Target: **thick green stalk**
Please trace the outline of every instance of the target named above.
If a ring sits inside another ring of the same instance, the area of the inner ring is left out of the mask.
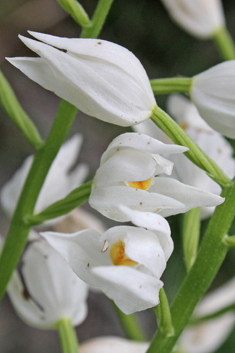
[[[200,213],[201,209],[202,208],[199,207],[192,209],[187,212],[182,216],[184,216],[183,227],[183,239],[184,259],[187,271],[189,271],[195,260],[197,255],[199,239],[200,235]]]
[[[157,316],[157,320],[159,329],[164,336],[170,337],[174,335],[174,329],[172,325],[171,314],[169,305],[168,301],[164,288],[160,288],[159,296],[160,304],[153,308]]]
[[[228,248],[224,242],[224,237],[227,234],[233,220],[235,211],[235,182],[233,181],[232,185],[223,189],[222,196],[225,197],[225,202],[221,205],[217,207],[211,219],[196,259],[177,294],[175,299],[171,307],[172,322],[175,333],[173,337],[166,337],[159,330],[156,334],[147,352],[148,353],[170,353],[184,328],[188,322],[197,304],[212,282],[218,271],[226,255]]]
[[[70,128],[76,114],[77,109],[69,103],[62,100],[61,102],[51,130],[43,148],[36,152],[34,160],[24,186],[11,222],[10,228],[0,258],[0,299],[1,299],[5,291],[8,282],[19,260],[25,246],[30,228],[30,225],[24,222],[25,218],[29,218],[33,213],[36,202],[40,191],[50,167],[54,159]]]
[[[20,104],[14,92],[2,72],[0,70],[0,102],[3,107],[9,116],[12,120],[19,128],[21,130],[28,141],[36,150],[40,149],[43,146],[44,142],[41,137],[36,127],[32,121],[23,109]]]
[[[216,30],[212,37],[216,45],[218,50],[221,54],[222,58],[225,60],[234,60],[235,58],[235,47],[234,42],[231,36],[226,27],[220,27],[220,28]]]
[[[115,304],[114,306],[115,310],[118,316],[124,330],[128,338],[137,341],[146,341],[146,338],[144,333],[139,324],[138,319],[136,316],[136,314],[127,315],[122,312]]]
[[[185,152],[185,155],[195,164],[206,171],[210,176],[222,186],[230,185],[231,181],[219,166],[208,156],[205,153],[185,132],[166,112],[156,105],[152,112],[151,118],[156,125],[171,138],[174,143],[188,147],[189,151]]]
[[[172,78],[156,79],[150,80],[151,85],[154,93],[156,95],[162,94],[166,94],[178,92],[189,92],[192,82],[192,78],[178,77],[174,77]]]
[[[81,38],[97,38],[102,29],[103,26],[110,9],[111,6],[114,0],[99,0],[98,4],[95,11],[91,21],[91,26],[89,27],[83,28],[81,35]]]
[[[75,330],[73,326],[72,325],[71,319],[63,318],[58,321],[56,325],[59,333],[61,345],[63,353],[79,353],[78,342]]]

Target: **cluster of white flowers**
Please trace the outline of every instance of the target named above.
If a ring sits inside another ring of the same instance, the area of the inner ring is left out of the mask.
[[[40,233],[44,239],[36,237],[23,256],[22,274],[24,282],[16,271],[8,287],[8,293],[17,312],[27,322],[40,328],[54,328],[61,318],[70,317],[74,326],[80,323],[86,318],[87,284],[101,289],[124,313],[129,314],[159,305],[159,291],[163,285],[161,277],[173,250],[173,242],[169,225],[165,217],[185,212],[196,207],[202,207],[202,219],[212,214],[215,207],[225,200],[219,196],[221,188],[182,154],[189,149],[170,143],[159,142],[159,129],[149,120],[156,103],[147,74],[138,59],[124,47],[103,40],[91,39],[71,39],[30,32],[37,41],[20,36],[24,44],[40,56],[39,58],[14,58],[8,60],[30,78],[74,105],[82,111],[101,120],[124,126],[135,126],[136,132],[123,134],[115,138],[101,157],[100,166],[95,175],[89,200],[89,205],[108,218],[120,222],[130,221],[136,226],[122,225],[105,230],[97,223],[95,229],[82,229],[90,225],[82,215],[84,225],[76,229],[78,223],[58,224],[61,218],[54,220],[57,230],[63,229],[65,233],[50,231]],[[227,136],[234,137],[235,129],[235,109],[233,76],[235,71],[235,61],[217,66],[193,78],[189,96],[196,106],[182,97],[171,97],[168,104],[169,112],[206,153],[217,162],[231,179],[234,175],[235,164],[230,146],[220,133],[213,130],[202,120],[199,114],[214,128]],[[81,165],[69,174],[78,154],[82,138],[78,134],[63,145],[46,179],[35,208],[36,214],[54,202],[64,197],[84,180],[87,170],[86,165]],[[163,1],[172,17],[193,33],[204,38],[211,37],[218,28],[225,25],[219,1],[200,1],[200,8],[192,1],[168,1]],[[1,201],[6,213],[12,215],[33,159],[31,155],[1,191]],[[145,352],[147,344],[142,345],[117,342],[119,350]],[[189,347],[190,336],[196,333],[190,329],[183,335],[180,345]],[[110,347],[109,341],[99,346],[96,342],[94,352],[104,352],[105,346]],[[218,81],[221,87],[212,93],[211,89]],[[234,324],[234,315],[228,325]],[[80,351],[86,353],[86,345]],[[197,350],[186,348],[192,353]],[[200,17],[203,8],[204,18]],[[71,217],[78,219],[75,213]],[[59,174],[60,180],[56,181]]]

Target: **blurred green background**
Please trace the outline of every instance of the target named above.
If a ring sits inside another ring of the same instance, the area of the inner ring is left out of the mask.
[[[179,75],[192,76],[220,62],[221,58],[212,41],[200,41],[188,35],[170,20],[160,1],[152,0],[115,0],[102,32],[100,38],[112,41],[128,48],[140,59],[150,78],[170,77]],[[26,77],[14,68],[5,60],[5,56],[28,56],[33,55],[18,39],[17,34],[27,35],[27,29],[67,37],[80,37],[80,27],[62,9],[55,0],[0,0],[0,61],[1,69],[12,85],[21,103],[38,127],[43,137],[47,135],[58,107],[59,99],[51,93],[46,91]],[[6,296],[0,306],[0,353],[16,353],[61,352],[56,332],[39,330],[28,327],[18,319],[11,306]],[[90,177],[92,177],[99,165],[100,157],[113,138],[127,129],[108,124],[86,116],[82,112],[78,114],[69,136],[80,131],[84,137],[83,147],[78,161],[88,163],[90,169]],[[24,159],[34,151],[0,106],[0,188],[7,181],[20,166]],[[98,335],[123,335],[120,324],[114,314],[110,302],[102,294],[92,292],[89,296],[89,314],[85,322],[77,328],[79,340],[83,341]],[[169,262],[163,277],[165,288],[170,300],[172,299],[184,274],[180,235],[182,220],[181,216],[169,218],[175,245],[175,251]],[[214,288],[231,277],[235,275],[235,251],[230,251],[219,273],[212,286]],[[235,2],[231,0],[223,0],[228,29],[235,40]],[[149,310],[145,314],[141,312],[139,316],[149,339],[156,328],[156,321],[153,312]],[[216,352],[231,353],[235,351],[235,329],[228,341]],[[82,0],[81,3],[91,16],[98,0]],[[0,233],[6,234],[9,221],[0,209]],[[165,109],[166,96],[157,96],[157,103]],[[102,218],[109,227],[115,223]],[[235,224],[230,232],[235,235]],[[202,232],[206,225],[206,220],[202,226]],[[89,210],[88,205],[84,207]]]

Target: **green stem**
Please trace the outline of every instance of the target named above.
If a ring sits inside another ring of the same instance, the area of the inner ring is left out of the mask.
[[[67,134],[76,115],[77,109],[69,103],[62,100],[61,102],[51,130],[43,148],[36,152],[33,163],[30,170],[17,205],[1,255],[0,260],[0,299],[1,299],[5,291],[8,282],[19,260],[25,246],[30,228],[29,224],[25,223],[25,218],[32,216],[37,199],[40,191],[50,167],[57,153]]]
[[[235,58],[235,47],[234,42],[231,36],[226,27],[220,27],[220,28],[216,30],[212,37],[216,45],[224,60],[234,60]]]
[[[199,207],[190,210],[183,215],[184,216],[183,229],[183,239],[184,259],[187,271],[189,271],[193,264],[195,260],[197,255],[199,239],[200,235],[200,214],[201,208]]]
[[[125,314],[114,304],[114,307],[116,312],[123,327],[128,338],[137,341],[146,341],[146,338],[144,333],[139,324],[136,314],[127,315]]]
[[[171,313],[167,297],[163,288],[161,288],[159,294],[159,296],[160,304],[153,308],[157,316],[157,320],[159,328],[159,329],[164,336],[170,337],[174,335],[174,329],[172,325],[171,314]]]
[[[231,181],[219,166],[208,156],[205,153],[185,132],[166,112],[156,105],[153,109],[151,118],[156,125],[171,138],[174,143],[188,147],[189,151],[185,152],[185,154],[191,161],[202,169],[206,171],[209,175],[211,177],[222,186],[230,185]]]
[[[28,141],[36,150],[40,149],[43,146],[44,142],[41,137],[36,127],[24,110],[22,108],[14,92],[2,72],[0,70],[0,100],[1,104],[9,116],[12,120],[19,128],[21,130]]]
[[[170,337],[167,337],[162,334],[160,329],[156,334],[147,352],[148,353],[170,353],[184,328],[188,322],[197,304],[209,287],[217,273],[226,255],[228,248],[224,243],[224,236],[227,234],[233,220],[235,211],[235,182],[233,181],[232,185],[223,189],[222,196],[225,197],[225,202],[221,205],[217,207],[212,217],[203,240],[197,257],[194,263],[184,281],[171,307],[172,322],[175,332],[174,336]]]
[[[56,325],[57,327],[60,338],[61,345],[63,353],[79,353],[78,342],[75,329],[73,327],[70,319],[63,318],[58,321]]]
[[[154,93],[156,95],[163,94],[167,94],[177,92],[189,92],[192,82],[192,78],[178,77],[174,77],[172,78],[156,79],[150,80],[151,85]]]
[[[209,320],[214,319],[232,310],[233,312],[235,309],[235,303],[233,303],[217,311],[207,315],[199,317],[195,317],[190,320],[189,324],[192,325],[197,325]]]
[[[114,0],[99,0],[98,4],[95,11],[91,21],[91,26],[89,27],[83,28],[81,35],[81,38],[97,38],[102,29],[103,26],[110,9],[111,6]]]

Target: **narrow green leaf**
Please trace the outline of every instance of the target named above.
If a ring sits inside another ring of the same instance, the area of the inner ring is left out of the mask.
[[[168,301],[164,288],[161,288],[159,294],[159,298],[160,302],[156,307],[155,305],[154,310],[157,316],[157,320],[159,328],[159,329],[164,336],[169,337],[170,337],[174,335],[174,329],[172,325],[171,314],[171,313]]]
[[[69,13],[78,24],[83,27],[87,27],[91,26],[91,22],[88,15],[82,6],[78,1],[74,0],[57,0],[60,5],[62,6],[65,11]]]
[[[40,136],[40,135],[36,127],[24,110],[22,108],[11,87],[7,80],[4,76],[0,70],[0,103],[14,123],[19,127],[30,144],[34,146],[36,150],[40,149],[44,143]]]
[[[183,239],[184,259],[187,271],[189,271],[195,260],[197,255],[198,246],[200,234],[200,214],[201,208],[199,207],[190,210],[183,215],[184,219],[183,226]]]
[[[86,183],[75,189],[71,192],[64,198],[56,202],[49,206],[41,212],[40,213],[26,219],[26,223],[31,225],[37,225],[42,223],[47,220],[51,219],[64,215],[68,213],[74,209],[79,206],[88,199],[91,191],[92,181],[90,181]]]

